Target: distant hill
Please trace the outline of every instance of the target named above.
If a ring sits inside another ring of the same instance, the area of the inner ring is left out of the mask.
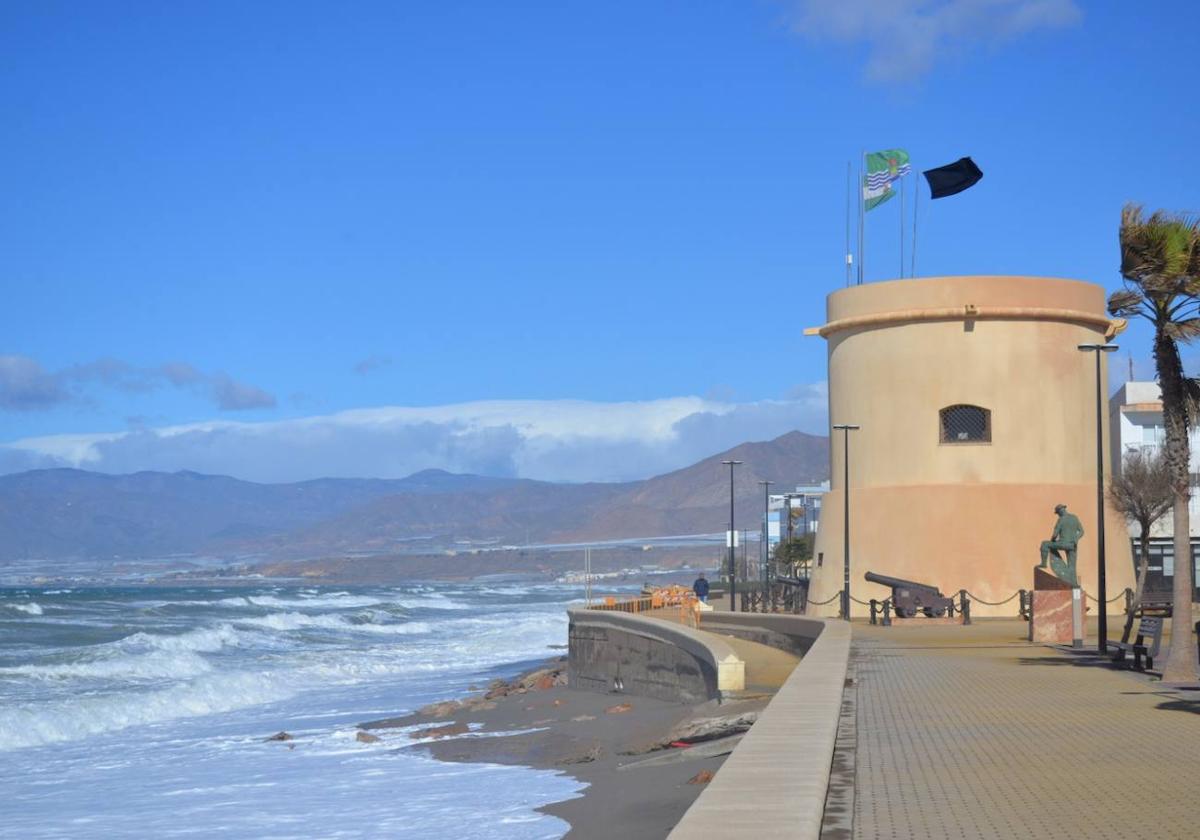
[[[54,560],[154,558],[188,553],[233,558],[251,556],[282,559],[396,551],[415,542],[433,548],[463,540],[516,544],[708,533],[724,530],[728,515],[728,468],[719,463],[729,457],[746,462],[734,472],[739,527],[758,528],[762,509],[761,479],[775,481],[778,489],[824,479],[828,471],[828,439],[793,431],[771,441],[746,443],[680,470],[638,482],[569,484],[424,471],[402,479],[324,479],[288,484],[262,484],[190,472],[111,475],[68,469],[41,470],[0,477],[0,561],[44,559],[50,571]]]
[[[519,480],[453,474],[429,469],[400,480],[358,479],[321,479],[289,484],[262,484],[185,471],[176,473],[142,472],[125,475],[111,475],[71,469],[50,469],[0,476],[0,561],[15,558],[153,557],[169,554],[215,552],[286,534],[387,496],[403,495],[413,497],[476,490],[494,490],[518,484]]]
[[[578,539],[589,539],[715,532],[727,529],[729,502],[729,467],[720,463],[725,460],[744,461],[734,469],[735,520],[738,528],[760,528],[763,503],[763,487],[757,482],[767,480],[775,483],[774,492],[783,492],[799,484],[820,482],[829,476],[828,438],[791,432],[770,441],[745,443],[683,469],[638,482],[596,510],[585,526],[567,533]]]

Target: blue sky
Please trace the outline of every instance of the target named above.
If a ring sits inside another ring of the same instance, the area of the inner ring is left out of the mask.
[[[430,466],[573,480],[627,478],[676,467],[737,442],[797,429],[824,432],[825,344],[800,332],[822,321],[824,295],[842,285],[846,162],[863,149],[907,148],[917,170],[971,155],[987,174],[972,191],[921,208],[918,274],[1016,273],[1074,277],[1117,285],[1116,222],[1127,199],[1174,210],[1197,207],[1194,3],[1090,4],[1068,0],[845,0],[838,2],[558,2],[538,3],[6,3],[0,11],[0,177],[0,269],[6,295],[0,318],[0,455],[0,471],[63,463],[110,470],[194,468],[265,480],[360,474],[397,475]],[[899,272],[897,201],[870,214],[867,279],[890,279]],[[1144,329],[1121,336],[1141,376],[1151,372]]]

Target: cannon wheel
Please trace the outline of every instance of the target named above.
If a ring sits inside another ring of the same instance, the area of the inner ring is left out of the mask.
[[[894,607],[894,611],[897,618],[910,618],[915,617],[915,610],[898,607]]]
[[[937,617],[939,618],[944,616],[947,611],[943,608],[926,607],[923,611],[926,617],[931,617],[929,618]]]

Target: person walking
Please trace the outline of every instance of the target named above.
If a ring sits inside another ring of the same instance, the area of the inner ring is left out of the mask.
[[[693,584],[692,588],[700,602],[707,603],[707,599],[709,592],[709,582],[707,581],[703,572],[701,572]]]

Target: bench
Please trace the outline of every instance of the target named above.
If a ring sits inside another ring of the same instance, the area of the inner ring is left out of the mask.
[[[1144,618],[1148,616],[1154,616],[1162,618],[1168,618],[1172,617],[1172,612],[1173,602],[1171,598],[1152,597],[1150,598],[1144,598],[1135,611],[1135,615],[1140,618]]]
[[[1114,643],[1117,649],[1112,661],[1119,663],[1124,661],[1128,653],[1132,652],[1134,657],[1134,668],[1140,672],[1148,668],[1153,668],[1153,661],[1158,656],[1161,644],[1163,627],[1163,619],[1159,617],[1143,617],[1140,622],[1134,642],[1130,643]],[[1141,663],[1145,656],[1145,668]],[[1150,640],[1148,645],[1146,639]]]

